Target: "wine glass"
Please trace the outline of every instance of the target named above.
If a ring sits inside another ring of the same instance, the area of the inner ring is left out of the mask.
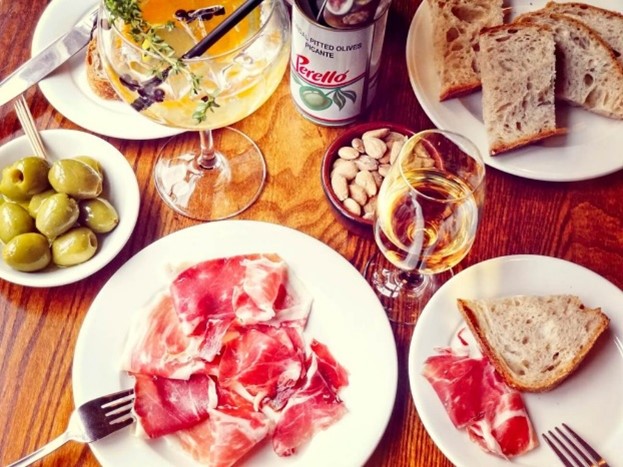
[[[484,198],[484,184],[485,166],[477,147],[465,137],[448,131],[434,129],[420,132],[408,139],[379,189],[374,225],[374,237],[382,256],[374,256],[366,266],[365,275],[385,307],[390,321],[405,324],[414,324],[423,307],[434,293],[452,274],[451,268],[458,264],[468,253],[474,241]]]
[[[201,56],[188,59],[188,52],[239,8],[249,4],[249,0],[224,0],[217,3],[210,0],[174,0],[166,2],[159,0],[102,0],[97,31],[98,51],[106,74],[120,98],[144,116],[162,124],[192,131],[172,138],[162,147],[154,168],[155,185],[163,200],[178,213],[197,220],[208,221],[231,217],[243,211],[257,199],[266,180],[266,163],[258,146],[245,134],[228,126],[243,119],[258,109],[276,89],[283,76],[289,60],[290,22],[282,0],[264,0],[223,36]]]

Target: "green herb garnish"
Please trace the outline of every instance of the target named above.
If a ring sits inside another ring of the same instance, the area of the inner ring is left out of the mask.
[[[110,19],[112,23],[118,19],[122,20],[128,27],[132,38],[142,49],[155,55],[168,64],[172,73],[184,73],[191,83],[191,91],[195,96],[200,94],[201,77],[188,70],[186,63],[175,55],[175,51],[157,32],[163,30],[170,31],[176,27],[172,20],[162,25],[153,25],[144,20],[139,4],[139,0],[104,0],[105,5],[110,14]],[[207,111],[219,107],[213,95],[205,95],[193,113],[193,117],[198,124],[205,120]],[[153,70],[154,76],[164,79],[163,71]]]

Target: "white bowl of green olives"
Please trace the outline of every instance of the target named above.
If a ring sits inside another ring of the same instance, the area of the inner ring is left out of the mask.
[[[136,176],[126,158],[110,143],[92,134],[73,130],[57,129],[41,131],[41,135],[49,154],[46,160],[34,156],[26,136],[19,137],[0,147],[0,247],[2,251],[0,263],[0,278],[13,283],[34,287],[49,287],[69,284],[89,276],[109,263],[125,245],[134,230],[140,205],[140,196]]]

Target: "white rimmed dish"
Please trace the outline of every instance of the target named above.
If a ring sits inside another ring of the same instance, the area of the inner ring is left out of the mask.
[[[409,377],[412,396],[420,418],[431,438],[449,460],[458,467],[507,467],[514,465],[537,467],[556,464],[557,458],[539,435],[564,421],[579,432],[590,434],[589,438],[605,458],[613,462],[620,458],[620,441],[623,437],[623,401],[619,395],[623,382],[623,291],[596,273],[576,264],[552,257],[533,255],[516,255],[496,258],[479,263],[462,271],[447,282],[428,303],[420,316],[413,335],[409,353]],[[523,393],[524,401],[541,444],[533,451],[508,461],[486,453],[470,440],[466,432],[456,430],[432,387],[422,375],[425,360],[436,352],[435,348],[448,346],[456,331],[465,325],[456,305],[456,298],[480,298],[497,297],[518,294],[546,295],[551,294],[577,294],[587,307],[600,307],[611,319],[609,330],[601,338],[575,373],[553,390],[539,394]]]
[[[133,170],[127,160],[116,148],[106,141],[92,134],[74,130],[55,129],[41,131],[42,140],[48,151],[50,161],[81,155],[87,155],[99,161],[103,169],[105,179],[103,196],[111,202],[119,214],[119,223],[113,231],[106,234],[98,234],[99,249],[92,258],[84,263],[70,267],[62,268],[51,266],[41,271],[27,273],[14,270],[0,260],[0,278],[16,284],[33,287],[52,287],[72,283],[88,277],[102,268],[112,260],[124,246],[132,234],[137,220],[140,203],[140,196],[137,180]],[[33,155],[27,137],[21,135],[0,147],[0,166],[3,167],[28,155]]]
[[[91,89],[86,79],[85,56],[85,48],[39,83],[39,88],[50,104],[59,112],[74,123],[88,130],[106,136],[132,140],[146,140],[166,137],[182,133],[184,130],[160,125],[141,115],[124,102],[105,100],[96,95]],[[31,49],[33,56],[69,30],[89,11],[99,2],[91,0],[52,0],[44,11],[35,29]]]
[[[476,92],[467,96],[438,102],[439,84],[433,60],[432,27],[428,3],[423,1],[413,18],[408,34],[406,48],[406,58],[409,77],[416,96],[426,114],[437,127],[466,135],[475,142],[484,156],[486,164],[501,171],[528,179],[563,182],[585,180],[607,175],[623,169],[623,156],[618,149],[623,145],[623,134],[620,120],[606,118],[565,104],[558,106],[557,117],[562,126],[568,128],[568,134],[546,139],[542,142],[493,157],[489,155],[489,147],[482,117],[481,92]],[[504,4],[510,9],[512,17],[544,6],[547,0],[524,1],[510,0]],[[612,3],[605,0],[589,0],[586,2],[602,8],[613,9]]]
[[[343,467],[363,465],[374,450],[384,433],[392,411],[397,387],[397,356],[392,330],[381,305],[362,275],[345,259],[322,242],[290,228],[256,221],[227,220],[193,226],[164,237],[142,250],[121,267],[101,290],[89,310],[80,331],[75,351],[72,380],[76,405],[102,394],[131,386],[131,379],[120,370],[120,359],[132,315],[171,282],[170,267],[208,259],[246,253],[277,252],[312,295],[314,302],[305,334],[326,344],[334,356],[349,371],[349,385],[339,393],[349,412],[335,424],[318,434],[296,454],[287,458],[278,458],[268,441],[245,460],[245,466],[308,466],[333,465]],[[198,465],[162,440],[147,441],[136,437],[127,429],[110,438],[90,444],[91,449],[103,467],[115,467],[121,465],[148,465],[152,467]]]

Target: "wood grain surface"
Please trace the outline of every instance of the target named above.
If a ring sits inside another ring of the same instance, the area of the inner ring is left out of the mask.
[[[26,288],[0,280],[0,464],[6,464],[38,448],[64,430],[73,407],[71,369],[75,343],[89,306],[106,281],[135,253],[165,235],[196,223],[168,209],[157,195],[151,176],[156,154],[165,140],[133,141],[105,138],[124,154],[136,172],[142,197],[138,224],[128,244],[110,264],[94,275],[75,284],[49,289]],[[456,270],[501,255],[530,253],[560,257],[591,269],[623,289],[623,172],[588,181],[569,183],[551,183],[527,180],[489,168],[487,174],[487,200],[476,244]],[[234,126],[252,136],[266,156],[269,176],[267,184],[258,201],[238,218],[259,220],[290,226],[325,242],[360,270],[376,248],[371,240],[349,233],[334,217],[320,186],[320,163],[324,149],[345,128],[325,128],[301,118],[290,98],[287,73],[278,90],[262,108]],[[395,407],[386,433],[367,465],[401,467],[451,466],[429,437],[419,419],[409,392],[406,360],[412,327],[394,327],[399,363],[399,382]],[[433,127],[417,101],[409,81],[405,58],[407,30],[421,0],[393,0],[389,16],[380,91],[370,112],[361,120],[384,119],[407,125],[415,130]],[[0,0],[0,76],[4,77],[29,58],[32,36],[36,23],[48,3],[42,0],[15,2]],[[25,94],[40,128],[81,129],[51,107],[36,86]],[[46,466],[98,466],[88,447],[70,442],[38,464]],[[22,134],[10,103],[0,107],[0,143],[5,143]]]

